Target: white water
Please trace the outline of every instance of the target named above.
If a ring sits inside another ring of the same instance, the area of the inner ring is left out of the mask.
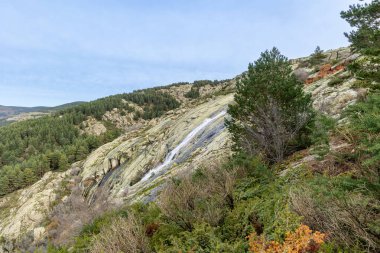
[[[202,130],[211,123],[222,116],[226,115],[226,111],[222,111],[214,117],[205,119],[203,122],[189,133],[182,142],[167,155],[164,162],[158,166],[148,172],[141,180],[141,181],[145,181],[158,172],[159,172],[166,167],[171,164],[174,158],[182,148],[188,144],[196,135],[196,134]]]

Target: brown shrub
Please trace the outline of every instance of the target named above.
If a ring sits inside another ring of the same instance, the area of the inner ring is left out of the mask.
[[[310,189],[303,187],[299,190],[290,192],[290,199],[293,210],[298,214],[303,217],[303,223],[315,229],[326,233],[330,239],[334,240],[342,245],[349,247],[356,246],[359,240],[364,248],[375,250],[380,250],[380,241],[378,235],[370,227],[372,222],[378,222],[378,211],[375,210],[380,204],[378,200],[372,199],[359,193],[355,193],[349,194],[341,198],[320,199],[312,193]]]
[[[121,252],[136,253],[146,253],[151,252],[149,247],[149,243],[148,238],[145,233],[145,229],[142,224],[140,220],[130,211],[127,218],[118,217],[113,221],[111,225],[103,228],[100,233],[94,236],[93,244],[91,245],[90,252],[95,253],[117,253]]]
[[[317,231],[313,232],[307,225],[302,225],[294,232],[288,232],[286,235],[285,242],[281,243],[274,241],[266,241],[263,236],[258,236],[254,233],[248,236],[250,252],[257,252],[280,253],[287,252],[289,253],[318,252],[320,248],[322,243],[323,245],[326,235]]]
[[[64,202],[59,204],[53,209],[50,220],[50,223],[47,227],[47,231],[51,242],[55,245],[63,245],[71,242],[74,237],[79,234],[83,226],[93,221],[97,217],[109,209],[109,205],[107,201],[107,195],[104,189],[98,192],[96,201],[90,205],[86,203],[86,199],[82,195],[82,190],[78,185],[72,188],[70,196]]]
[[[233,208],[234,202],[232,194],[233,188],[236,178],[236,171],[229,171],[225,169],[218,163],[210,165],[198,170],[193,176],[187,175],[178,180],[174,180],[167,185],[160,194],[158,203],[163,213],[168,219],[184,229],[191,230],[196,222],[206,222],[212,225],[217,225],[224,216],[225,207]]]

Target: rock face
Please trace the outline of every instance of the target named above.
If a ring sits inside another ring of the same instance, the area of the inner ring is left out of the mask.
[[[108,199],[116,204],[137,201],[150,201],[154,199],[161,186],[167,178],[188,172],[205,162],[223,158],[230,154],[230,138],[224,124],[225,115],[209,122],[205,127],[194,133],[194,129],[202,125],[209,119],[226,110],[228,104],[233,102],[233,91],[238,77],[216,87],[200,87],[201,98],[192,101],[182,95],[191,90],[191,85],[182,85],[163,89],[162,92],[167,92],[175,96],[183,103],[181,108],[168,112],[159,118],[141,122],[134,122],[131,114],[124,115],[116,109],[106,113],[103,118],[117,124],[125,133],[115,140],[100,147],[89,155],[85,160],[78,164],[81,168],[74,168],[66,172],[56,173],[48,172],[42,179],[31,186],[0,199],[0,238],[14,239],[24,234],[32,234],[35,240],[43,239],[45,231],[42,225],[44,220],[51,210],[53,203],[65,201],[65,197],[56,193],[61,190],[63,180],[78,175],[82,178],[81,185],[84,189],[83,193],[89,204],[93,203],[100,192],[106,192]],[[338,119],[344,107],[353,103],[367,92],[363,89],[354,89],[350,87],[355,80],[343,69],[305,86],[305,91],[311,93],[314,100],[313,107]],[[90,119],[85,123],[84,131],[97,135],[105,131],[104,126],[94,119]],[[177,150],[169,164],[143,180],[145,175],[159,166],[168,158],[173,150]],[[350,57],[346,50],[340,48],[338,52],[332,51],[327,54],[336,60],[344,60],[344,57]],[[331,79],[338,76],[344,77],[342,82],[333,86],[329,84]],[[183,145],[183,141],[193,133],[192,137]],[[297,68],[299,61],[295,60],[293,68]]]
[[[20,235],[31,231],[38,227],[45,218],[51,207],[57,199],[57,192],[61,187],[61,183],[63,179],[71,174],[71,170],[66,170],[68,171],[58,173],[48,172],[45,174],[43,178],[31,186],[8,195],[0,200],[0,237],[3,236],[9,239],[15,239]],[[43,233],[41,228],[34,231],[34,234],[40,239]]]
[[[116,201],[133,200],[144,198],[144,190],[170,176],[174,176],[180,172],[193,168],[206,160],[216,156],[229,154],[229,139],[224,124],[224,117],[219,118],[197,133],[186,146],[180,149],[172,164],[165,169],[163,173],[145,182],[140,182],[140,178],[151,169],[163,162],[167,154],[177,146],[195,128],[208,118],[227,109],[227,105],[233,101],[233,93],[225,96],[220,96],[214,99],[186,109],[180,109],[161,118],[158,122],[153,122],[149,129],[143,129],[129,132],[123,136],[93,152],[83,164],[82,178],[84,183],[94,178],[97,183],[87,184],[88,198],[95,195],[99,186],[108,188],[110,198]],[[127,197],[124,192],[128,192]]]
[[[98,136],[106,132],[107,130],[105,126],[100,122],[95,119],[96,118],[89,117],[87,120],[82,123],[82,125],[84,128],[85,129],[81,130],[81,133],[86,133],[86,134]]]
[[[353,90],[352,85],[355,81],[354,77],[343,81],[341,84],[334,86],[329,86],[329,82],[331,81],[331,77],[325,78],[306,86],[305,91],[311,93],[313,98],[313,107],[317,110],[327,114],[331,116],[336,119],[339,118],[343,109],[350,105],[354,103],[359,99],[365,96],[367,90],[362,88],[354,89]]]

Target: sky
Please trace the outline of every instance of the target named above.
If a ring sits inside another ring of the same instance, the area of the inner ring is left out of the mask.
[[[351,30],[349,25],[340,18],[340,11],[348,9],[348,5],[359,2],[354,0],[206,0],[35,0],[0,0],[0,105],[35,106],[52,106],[75,101],[88,101],[114,94],[183,81],[226,79],[231,78],[246,70],[248,64],[258,58],[261,52],[276,46],[286,57],[293,58],[310,55],[318,44],[324,50],[336,48],[349,45],[342,32]]]

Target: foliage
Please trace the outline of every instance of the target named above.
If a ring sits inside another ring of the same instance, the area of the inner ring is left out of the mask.
[[[376,89],[380,87],[380,42],[380,0],[374,0],[370,3],[358,4],[349,6],[349,10],[341,12],[341,17],[347,21],[350,25],[356,29],[349,33],[345,33],[346,36],[352,44],[353,48],[360,53],[365,56],[351,64],[350,69],[355,73],[357,77],[366,81],[369,87]]]
[[[175,98],[168,94],[151,89],[147,89],[130,93],[126,93],[107,97],[64,110],[59,113],[61,115],[69,113],[76,115],[75,125],[81,123],[86,117],[91,116],[101,120],[104,113],[113,109],[113,108],[117,108],[131,112],[135,112],[136,118],[151,119],[160,116],[167,111],[177,108],[180,104]],[[136,111],[128,102],[135,103],[143,108],[143,112]]]
[[[363,249],[367,248],[375,251],[379,249],[380,222],[379,218],[380,204],[378,197],[380,193],[380,186],[378,182],[372,183],[364,179],[358,179],[345,175],[334,176],[336,177],[316,176],[292,188],[290,195],[292,209],[303,217],[303,223],[318,230],[328,234],[330,239],[338,243],[347,247],[353,246],[359,244]]]
[[[206,222],[214,226],[218,225],[225,215],[226,208],[232,208],[234,204],[232,194],[233,185],[235,181],[235,173],[219,168],[217,164],[205,169],[199,169],[193,177],[188,176],[171,182],[165,187],[160,196],[158,203],[162,211],[166,218],[180,227],[185,230],[192,230],[195,223],[200,222]]]
[[[366,171],[370,173],[369,177],[371,178],[379,176],[380,160],[380,93],[377,92],[370,95],[363,101],[352,106],[345,111],[350,120],[349,126],[353,135],[357,135],[356,144],[358,147],[357,152],[362,161],[362,165],[366,168]]]
[[[207,80],[197,80],[196,82],[195,80],[190,90],[186,93],[184,95],[186,98],[195,99],[200,97],[200,93],[199,91],[201,87],[209,85],[212,86],[216,86],[225,82],[230,81],[228,80],[213,80],[215,81]]]
[[[334,77],[326,84],[331,87],[336,86],[342,83],[343,83],[344,79],[343,79],[339,77]]]
[[[68,107],[50,116],[43,117],[38,119],[29,120],[8,125],[0,128],[0,196],[7,194],[21,188],[26,187],[42,177],[46,171],[66,170],[71,163],[84,159],[88,154],[101,145],[110,141],[120,135],[121,131],[109,122],[102,122],[107,128],[107,132],[99,136],[94,136],[80,133],[79,127],[84,120],[91,116],[101,120],[104,113],[115,108],[132,112],[134,111],[133,107],[129,106],[129,102],[135,103],[143,108],[144,112],[136,111],[135,118],[149,119],[160,116],[165,112],[178,107],[179,103],[170,95],[153,90],[147,90],[126,94],[122,94],[99,99],[95,101],[78,105]]]
[[[358,4],[349,6],[349,10],[341,12],[341,17],[347,21],[351,26],[357,28],[357,29],[349,33],[345,33],[345,35],[349,40],[354,48],[362,53],[366,55],[380,55],[380,29],[379,31],[380,23],[379,19],[380,15],[380,0],[374,0],[370,3]]]
[[[322,63],[324,58],[326,58],[327,57],[323,54],[323,50],[318,46],[317,46],[313,53],[308,61],[308,63],[312,66],[314,66]]]
[[[157,248],[157,252],[168,252],[172,253],[183,252],[216,253],[245,252],[245,248],[238,244],[231,244],[224,242],[218,237],[216,229],[205,223],[200,224],[196,224],[191,232],[189,231],[184,231],[174,236],[170,236],[170,246],[165,246]]]
[[[314,113],[311,106],[311,100],[310,95],[304,94],[301,84],[292,72],[290,63],[286,57],[280,54],[279,50],[274,48],[270,51],[265,51],[255,63],[249,65],[248,72],[237,85],[235,99],[235,104],[229,106],[228,112],[232,118],[226,122],[229,130],[232,134],[235,145],[235,150],[245,152],[251,155],[259,153],[267,160],[272,163],[281,161],[295,150],[309,144],[308,135],[313,122]]]
[[[250,252],[258,252],[279,253],[286,252],[291,253],[314,252],[318,252],[320,247],[324,242],[326,235],[318,231],[314,232],[306,225],[300,225],[295,232],[287,232],[286,237],[283,243],[281,243],[274,241],[267,242],[263,236],[259,237],[254,233],[248,236],[250,248]]]
[[[183,95],[187,98],[194,99],[199,97],[200,96],[199,89],[200,88],[197,88],[193,86],[192,86],[190,90],[191,91],[189,91]]]
[[[311,153],[317,156],[318,159],[323,159],[325,155],[327,155],[328,154],[330,150],[329,137],[330,132],[335,128],[335,120],[323,114],[319,113],[316,114],[315,122],[315,126],[310,138],[311,138],[313,145],[311,149]]]

